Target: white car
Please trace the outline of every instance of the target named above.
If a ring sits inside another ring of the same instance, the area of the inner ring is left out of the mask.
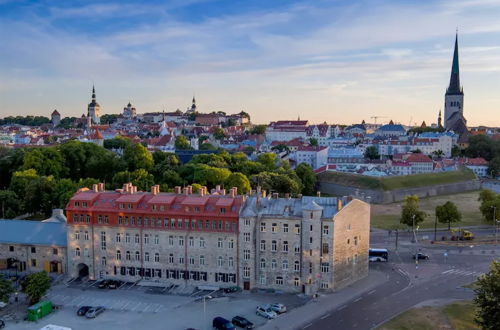
[[[277,313],[272,310],[263,306],[258,306],[256,310],[256,314],[260,316],[264,317],[268,319],[273,319],[277,317]]]
[[[270,307],[270,309],[279,314],[285,313],[287,310],[286,306],[282,304],[276,303],[274,303],[269,305]]]

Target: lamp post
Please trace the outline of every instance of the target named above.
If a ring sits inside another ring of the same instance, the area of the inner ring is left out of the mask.
[[[435,220],[434,233],[434,242],[436,242],[437,238],[437,216],[435,216]]]
[[[493,218],[495,229],[495,245],[499,244],[498,243],[497,236],[498,222],[499,222],[496,218],[496,206],[491,206],[492,209],[493,207]]]

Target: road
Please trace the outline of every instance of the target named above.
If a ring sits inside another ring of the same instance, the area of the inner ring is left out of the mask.
[[[439,299],[470,299],[474,296],[471,290],[463,288],[464,285],[472,282],[481,274],[487,271],[489,263],[494,259],[496,255],[473,255],[459,252],[458,248],[449,248],[449,255],[444,259],[443,251],[434,247],[425,248],[427,253],[431,256],[431,260],[421,261],[416,268],[409,249],[393,255],[392,262],[385,264],[372,264],[371,266],[386,273],[389,280],[375,289],[353,299],[348,303],[333,310],[311,323],[304,325],[301,329],[371,329],[387,321],[398,314],[407,310],[422,302]]]

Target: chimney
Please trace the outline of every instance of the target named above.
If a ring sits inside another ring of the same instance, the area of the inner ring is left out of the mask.
[[[156,195],[157,193],[156,189],[157,187],[158,186],[155,185],[151,186],[151,194]]]
[[[184,195],[189,195],[189,188],[188,187],[184,187],[183,190]]]
[[[341,198],[337,198],[337,212],[341,210],[342,208],[342,200]]]
[[[321,197],[321,192],[319,191],[317,191],[317,197]]]
[[[156,185],[156,193],[159,194],[160,192],[160,185]]]
[[[99,191],[98,184],[94,184],[92,185],[92,189],[94,192],[98,192]]]
[[[186,187],[188,188],[188,194],[190,194],[191,196],[192,192],[192,186],[190,185]]]
[[[262,197],[265,198],[266,198],[267,193],[266,190],[262,190]]]
[[[238,188],[236,187],[231,188],[234,190],[234,194],[237,195],[238,191]]]
[[[279,193],[273,193],[272,196],[273,199],[278,199],[279,195]]]
[[[99,188],[98,186],[99,191],[103,192],[105,191],[105,187],[104,183],[100,183],[98,184]]]
[[[216,189],[217,192],[220,192],[221,188],[221,186],[220,185],[216,185],[215,189]]]
[[[199,190],[199,194],[202,198],[205,194],[205,187],[201,187]]]
[[[130,185],[131,194],[133,194],[137,193],[137,186],[135,186],[131,184]]]
[[[122,189],[124,193],[128,193],[129,191],[129,187],[128,183],[124,183],[126,184],[123,184],[123,188]]]
[[[226,195],[226,189],[221,189],[220,194],[221,195]]]
[[[181,194],[182,188],[179,186],[175,186],[174,190],[176,195],[177,193],[178,195]]]
[[[233,199],[236,195],[236,190],[235,192],[236,187],[235,189],[234,187],[230,189],[230,195]]]
[[[297,198],[301,200],[303,196],[302,194],[298,194],[297,197]]]

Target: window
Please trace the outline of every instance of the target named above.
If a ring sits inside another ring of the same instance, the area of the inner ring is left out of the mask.
[[[300,253],[300,245],[297,243],[295,243],[294,246],[294,252],[296,253]]]
[[[323,243],[322,246],[322,253],[324,254],[328,254],[329,252],[329,244],[327,243]]]
[[[106,234],[105,232],[101,232],[101,250],[106,250]]]
[[[86,231],[84,233],[84,240],[88,241],[89,239],[89,233],[90,232]]]
[[[130,251],[126,251],[126,260],[129,260],[127,261],[131,260],[131,256]]]
[[[321,272],[324,273],[328,273],[330,269],[329,267],[329,263],[321,263]]]
[[[272,259],[271,262],[271,269],[274,270],[277,268],[277,263],[275,259]]]
[[[217,259],[217,266],[219,267],[223,267],[224,263],[223,257],[221,256],[220,255]]]
[[[104,223],[107,224],[109,223],[109,218],[106,214],[104,218]]]
[[[264,274],[260,274],[260,284],[262,285],[266,285],[266,275]]]
[[[130,235],[131,234],[127,233],[125,235],[125,241],[126,243],[130,243]]]
[[[189,246],[192,247],[194,246],[194,238],[193,237],[189,237]]]
[[[169,254],[169,263],[172,264],[174,263],[174,255],[173,254]]]
[[[327,282],[322,282],[321,285],[321,289],[328,289],[329,287],[329,283]]]
[[[228,267],[232,267],[230,268],[234,267],[234,261],[233,257],[229,257],[228,260]]]
[[[154,257],[154,261],[158,263],[159,261],[160,263],[160,257],[159,253],[155,253]]]
[[[265,222],[261,222],[260,227],[260,232],[266,232],[266,224]]]
[[[283,231],[284,233],[288,233],[289,232],[289,228],[288,224],[283,224]]]
[[[169,245],[172,246],[174,245],[174,240],[173,236],[169,236],[169,240],[167,241],[169,241]]]
[[[244,221],[244,225],[248,227],[250,226],[250,219],[245,219]]]
[[[329,227],[328,225],[324,225],[323,228],[323,233],[324,235],[328,235],[329,233]]]
[[[185,263],[184,258],[183,256],[180,256],[178,260],[179,260],[179,264],[183,265]]]
[[[354,238],[354,245],[357,245],[358,243],[358,239],[356,235]]]
[[[260,243],[260,249],[261,251],[265,251],[266,249],[266,242],[265,240],[261,240]]]
[[[277,233],[278,232],[278,228],[277,223],[272,223],[272,231],[273,233]]]
[[[233,249],[234,247],[234,239],[230,239],[228,243],[228,247],[229,249]]]
[[[347,243],[349,246],[350,243],[350,239],[347,239]]]
[[[31,247],[31,253],[34,254],[36,253],[36,247]]]
[[[116,258],[117,260],[121,260],[121,252],[122,251],[118,250],[116,252]]]
[[[75,234],[75,240],[79,240],[80,238],[80,232],[76,231]]]
[[[295,287],[299,287],[300,285],[300,279],[296,277],[295,279],[294,277],[294,285]]]
[[[144,234],[144,244],[149,244],[149,234]]]
[[[300,224],[295,224],[294,229],[295,234],[299,235],[300,233]]]
[[[205,258],[202,254],[199,258],[199,264],[201,265],[205,265]]]
[[[264,270],[266,266],[266,262],[265,259],[262,258],[260,261],[260,269]]]
[[[310,228],[310,232],[313,232],[313,226],[311,223]]]
[[[312,235],[309,239],[311,245],[313,243],[313,239]]]
[[[244,260],[250,260],[250,250],[244,250],[243,253]]]
[[[158,245],[159,243],[159,236],[157,235],[155,235],[154,242],[154,244]]]
[[[58,249],[57,248],[53,248],[52,253],[53,251],[53,255],[58,255]]]
[[[200,237],[199,241],[199,245],[201,248],[205,248],[205,239],[202,237]]]
[[[250,278],[250,267],[246,266],[244,266],[243,269],[243,277],[246,278]]]
[[[244,238],[245,243],[246,242],[250,242],[250,233],[245,233],[243,234]]]
[[[106,258],[104,255],[101,259],[101,264],[102,266],[106,266],[107,263]]]
[[[224,208],[220,208],[220,212],[221,214],[225,214],[226,209]]]
[[[294,271],[298,271],[296,272],[300,271],[300,265],[299,261],[295,261],[294,264]]]
[[[288,269],[288,260],[283,260],[282,265],[282,270],[287,271]]]
[[[194,265],[195,263],[195,258],[192,256],[190,256],[189,259],[189,265]]]
[[[120,233],[116,233],[115,241],[118,243],[122,242],[121,241],[121,234]]]
[[[180,246],[184,246],[184,237],[180,236],[179,237],[178,241],[179,245]]]
[[[145,262],[149,262],[150,260],[149,252],[145,252],[144,255],[144,260]]]
[[[271,247],[271,251],[276,252],[277,250],[277,242],[278,241],[274,240],[273,239]]]
[[[283,252],[288,252],[288,241],[283,241]]]
[[[36,267],[37,266],[37,262],[36,259],[31,259],[31,265],[32,267]]]
[[[218,240],[217,247],[222,249],[223,247],[223,240],[222,238],[218,238]]]
[[[283,277],[279,276],[277,276],[275,281],[276,285],[283,285]]]
[[[81,253],[80,248],[77,247],[75,250],[75,256],[80,257]]]
[[[135,234],[135,243],[137,244],[141,243],[140,242],[139,234]]]

